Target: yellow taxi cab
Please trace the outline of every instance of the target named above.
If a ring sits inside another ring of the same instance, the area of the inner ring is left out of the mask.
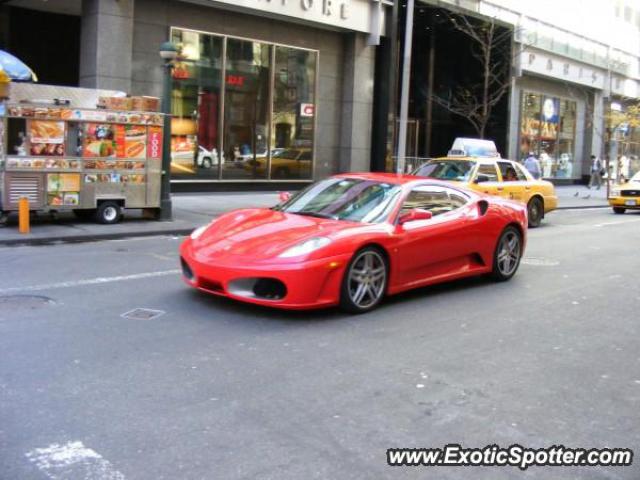
[[[305,178],[311,175],[312,153],[311,149],[302,147],[300,148],[294,148],[280,149],[272,151],[271,166],[271,177],[284,179],[293,178]],[[267,166],[267,158],[263,156],[246,162],[244,168],[248,171],[254,171],[260,175],[264,174]]]
[[[486,142],[492,146],[493,142],[474,139],[457,139],[447,157],[431,159],[419,166],[413,173],[414,175],[440,179],[462,184],[466,187],[484,193],[500,196],[527,204],[528,214],[528,224],[530,228],[538,227],[546,214],[557,208],[558,201],[553,184],[547,181],[535,179],[521,164],[507,159],[500,158],[494,146],[486,149],[478,148],[455,148],[460,144],[459,140],[474,141],[473,143]]]
[[[616,185],[611,189],[608,200],[610,206],[612,206],[613,210],[616,214],[623,214],[628,209],[640,209],[640,172],[637,172],[627,183]]]

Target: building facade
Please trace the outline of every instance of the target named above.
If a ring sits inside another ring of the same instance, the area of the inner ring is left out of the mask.
[[[562,2],[542,0],[536,2],[505,0],[448,0],[436,2],[418,0],[418,4],[436,5],[479,18],[496,20],[513,29],[513,61],[507,120],[507,140],[504,155],[520,160],[533,152],[540,159],[544,177],[557,183],[573,183],[583,181],[589,176],[591,154],[611,160],[611,175],[617,176],[622,172],[627,178],[640,169],[639,131],[626,125],[612,125],[611,110],[619,110],[640,101],[640,9],[637,2],[621,0],[566,0]]]
[[[371,132],[375,75],[375,50],[385,29],[386,0],[69,0],[44,4],[27,0],[11,0],[7,8],[53,9],[65,7],[64,14],[80,16],[78,86],[119,90],[132,95],[163,96],[163,68],[158,46],[169,39],[178,46],[180,54],[172,74],[172,181],[174,189],[186,184],[204,189],[224,183],[238,184],[239,189],[269,182],[290,182],[305,183],[341,171],[370,170]]]

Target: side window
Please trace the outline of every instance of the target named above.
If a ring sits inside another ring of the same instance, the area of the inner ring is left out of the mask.
[[[516,171],[517,176],[519,181],[527,181],[529,180],[523,168],[519,163],[513,162],[512,166],[513,165]]]
[[[519,179],[515,168],[510,162],[506,162],[502,161],[497,163],[500,169],[503,181],[508,182],[518,181]]]
[[[417,187],[410,192],[404,202],[401,210],[401,214],[415,208],[419,208],[430,211],[434,217],[435,216],[452,211],[461,207],[468,202],[468,198],[462,194],[442,187],[424,186]]]
[[[490,179],[487,181],[496,182],[498,181],[497,169],[494,164],[480,164],[477,172],[476,176],[480,175],[484,175]]]

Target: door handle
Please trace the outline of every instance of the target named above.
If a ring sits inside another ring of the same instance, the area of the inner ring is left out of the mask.
[[[498,192],[499,191],[503,191],[504,189],[504,187],[497,187]]]

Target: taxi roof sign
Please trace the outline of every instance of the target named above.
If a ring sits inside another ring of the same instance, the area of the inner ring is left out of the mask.
[[[496,158],[500,158],[500,155],[493,141],[484,139],[458,137],[454,141],[451,148],[448,153],[449,156],[487,157]]]

